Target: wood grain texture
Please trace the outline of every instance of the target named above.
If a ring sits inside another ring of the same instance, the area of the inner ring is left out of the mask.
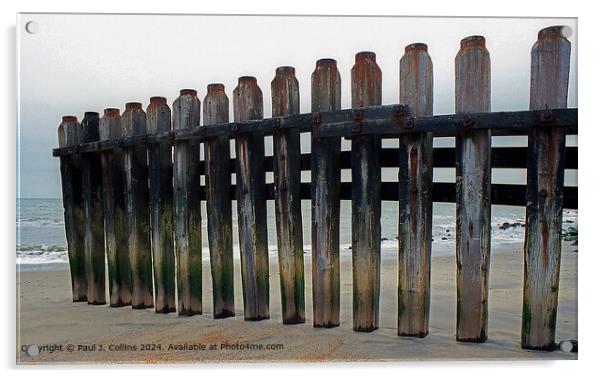
[[[381,183],[381,171],[379,158],[381,145],[381,137],[374,135],[360,135],[352,138],[352,154],[351,159],[353,188],[352,189],[352,249],[353,271],[353,327],[354,331],[371,332],[379,327],[380,259],[381,229],[380,225],[381,205],[380,187]],[[371,52],[356,53],[356,60],[351,72],[352,107],[357,108],[377,105],[381,105],[382,99],[382,74],[376,62],[375,54]],[[361,119],[357,125],[361,129]]]
[[[432,132],[434,137],[455,137],[460,132],[467,129],[478,130],[490,130],[493,136],[526,136],[531,128],[542,125],[542,119],[546,118],[545,127],[563,127],[569,135],[577,135],[578,109],[554,109],[535,111],[512,111],[441,115],[426,117],[418,117],[400,116],[404,109],[399,105],[383,105],[364,108],[361,110],[362,122],[362,134],[378,135],[385,139],[398,139],[401,135],[425,132]],[[78,153],[91,152],[140,145],[188,140],[202,141],[212,137],[227,136],[232,139],[241,133],[252,132],[261,132],[270,136],[276,128],[299,128],[301,132],[312,132],[313,137],[352,137],[356,135],[358,109],[346,109],[337,111],[308,113],[291,116],[229,123],[210,126],[199,130],[180,130],[151,136],[143,135],[109,141],[95,142],[77,146],[52,149],[54,157]]]
[[[122,149],[117,148],[111,150],[101,151],[103,195],[103,204],[105,227],[105,244],[107,260],[109,287],[109,303],[111,307],[131,306],[132,302],[131,262],[130,260],[125,201],[125,177],[124,154]],[[120,110],[113,108],[104,109],[104,113],[99,122],[99,135],[101,140],[108,140],[123,137],[120,121]]]
[[[61,157],[60,162],[62,196],[64,211],[64,217],[71,279],[72,295],[73,302],[87,302],[87,277],[85,267],[86,263],[83,225],[84,219],[83,198],[82,194],[81,159],[78,153]],[[81,127],[75,116],[64,116],[58,130],[59,147],[69,147],[79,144],[79,131]]]
[[[232,206],[229,189],[231,184],[230,164],[230,143],[228,137],[221,136],[207,139],[205,145],[205,181],[207,205],[207,225],[210,254],[213,291],[213,310],[214,318],[225,318],[234,316],[234,283],[232,225]],[[229,123],[229,101],[223,84],[210,84],[207,88],[207,94],[203,101],[203,122],[205,126],[225,123]]]
[[[560,268],[565,148],[565,130],[560,128],[534,128],[529,135],[529,143],[527,177],[526,234],[524,248],[524,276],[521,345],[523,349],[556,350],[555,336],[558,301],[558,292]],[[541,30],[531,52],[531,79],[530,110],[536,110],[554,108],[565,108],[567,104],[571,44],[562,34],[562,27],[554,26]]]
[[[273,139],[275,208],[281,297],[282,317],[284,324],[299,324],[305,322],[305,296],[303,244],[303,230],[301,212],[300,186],[301,181],[300,158],[301,154],[300,139],[300,131],[296,129],[274,130]],[[271,84],[272,100],[272,117],[285,116],[299,114],[299,86],[293,67],[279,67]]]
[[[456,172],[456,225],[457,287],[457,306],[456,337],[457,341],[476,342],[484,342],[487,338],[488,304],[488,283],[491,237],[491,160],[490,156],[491,142],[491,131],[477,131],[467,130],[456,138],[457,165]],[[485,39],[480,36],[471,36],[462,40],[460,50],[455,58],[456,92],[456,113],[490,112],[491,80],[489,54],[485,46]]]
[[[148,147],[149,174],[149,185],[151,244],[152,249],[155,298],[155,312],[160,313],[176,312],[176,303],[175,294],[176,288],[173,215],[173,179],[172,146],[168,144],[155,144]],[[152,97],[146,111],[148,134],[155,134],[171,130],[171,110],[163,97]]]
[[[265,190],[265,172],[263,168],[263,163],[265,152],[263,132],[242,134],[236,137],[236,152],[237,164],[236,168],[238,224],[245,320],[261,320],[269,318],[269,269],[267,239],[267,228]],[[233,94],[234,122],[263,118],[263,102],[261,89],[257,85],[256,79],[252,77],[240,77]]]
[[[82,189],[84,205],[84,228],[85,232],[84,245],[86,259],[87,287],[87,304],[98,305],[106,304],[105,275],[105,250],[104,227],[104,216],[102,196],[102,170],[101,159],[98,153],[82,154]],[[95,112],[86,112],[81,124],[80,135],[80,143],[94,142],[99,140],[99,114]]]
[[[201,227],[201,194],[199,169],[200,149],[199,141],[193,140],[174,143],[174,212],[175,248],[177,267],[178,314],[190,316],[202,313],[202,277],[201,258],[202,250]],[[195,90],[185,89],[180,91],[180,96],[173,102],[173,130],[192,129],[200,127],[200,103]]]
[[[399,253],[398,276],[398,335],[402,336],[425,337],[429,332],[432,220],[432,179],[433,175],[432,132],[403,136],[399,142]],[[433,112],[433,66],[425,44],[418,43],[407,46],[404,54],[400,61],[400,104],[407,105],[411,116],[431,116]]]
[[[340,165],[341,137],[319,138],[312,138],[311,153],[311,196],[312,204],[311,211],[312,221],[311,225],[312,245],[312,279],[313,323],[314,327],[335,327],[340,325],[340,236],[339,232],[340,220],[340,184],[341,176]],[[316,66],[311,79],[311,112],[325,112],[341,109],[341,79],[337,67],[336,61],[332,59],[321,59],[316,62]],[[319,128],[320,124],[316,124],[313,128]]]
[[[132,308],[140,309],[153,307],[152,263],[151,250],[148,177],[147,146],[140,146],[128,147],[124,149],[125,173],[125,195],[126,214],[132,278]],[[146,134],[147,130],[146,115],[140,103],[127,103],[126,108],[121,117],[121,127],[125,136],[130,136]]]

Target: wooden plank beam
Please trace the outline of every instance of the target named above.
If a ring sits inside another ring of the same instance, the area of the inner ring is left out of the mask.
[[[141,309],[153,307],[152,264],[150,235],[149,212],[148,168],[147,159],[147,147],[143,145],[128,147],[124,149],[125,181],[125,198],[127,227],[129,239],[128,243],[131,261],[132,287],[132,308]],[[124,136],[142,135],[147,133],[146,115],[142,108],[141,103],[131,102],[126,104],[126,108],[121,117],[121,126]]]
[[[524,248],[524,276],[521,345],[523,349],[550,350],[556,349],[555,336],[558,301],[558,290],[560,269],[565,147],[565,130],[560,128],[534,128],[529,135],[529,144],[527,180],[526,234]],[[567,105],[571,44],[563,35],[561,26],[553,26],[541,30],[531,52],[531,80],[530,109],[535,110],[551,108],[563,108]]]
[[[232,205],[229,190],[231,182],[231,172],[235,172],[235,159],[230,160],[230,144],[229,138],[223,136],[207,138],[205,146],[205,161],[200,163],[206,166],[205,184],[207,203],[207,222],[213,289],[213,310],[214,318],[225,318],[234,316],[234,279],[233,256],[232,227]],[[203,101],[203,122],[205,127],[215,124],[225,123],[229,122],[229,101],[223,84],[210,84],[207,88],[207,94]],[[233,163],[229,170],[229,162]]]
[[[380,225],[381,205],[380,190],[381,178],[380,157],[381,137],[376,135],[362,134],[362,120],[357,120],[355,129],[359,135],[352,137],[352,149],[351,160],[353,188],[352,193],[352,251],[353,273],[353,331],[370,332],[378,328],[379,324],[380,268],[380,258],[381,230]],[[382,100],[382,74],[376,62],[376,55],[371,52],[361,52],[356,55],[355,64],[352,69],[351,76],[352,98],[352,107],[357,108],[374,105],[380,105]]]
[[[86,271],[88,280],[87,289],[87,304],[98,305],[106,304],[105,278],[105,250],[104,227],[104,217],[102,197],[102,170],[100,154],[87,154],[82,156],[82,189],[84,205],[84,228],[85,232],[84,245],[86,260]],[[80,135],[80,144],[99,140],[99,114],[95,112],[86,112],[81,124]]]
[[[83,206],[81,168],[81,157],[77,154],[61,156],[60,162],[61,180],[65,227],[71,278],[72,296],[73,302],[87,302],[87,277],[86,273],[83,219],[84,211]],[[79,143],[79,130],[81,126],[75,116],[64,116],[58,130],[59,147],[64,148],[74,146]]]
[[[311,171],[311,202],[312,272],[313,327],[335,327],[340,325],[340,262],[339,258],[340,242],[339,228],[340,224],[340,180],[341,176],[340,165],[341,138],[336,136],[331,138],[312,138],[311,149],[314,153],[309,156],[309,167]],[[311,78],[311,108],[313,112],[335,111],[341,108],[341,80],[336,61],[332,59],[321,59],[316,62],[316,66]],[[307,192],[303,190],[306,185],[300,184],[301,198],[306,198]],[[302,158],[301,165],[307,167],[308,162]]]
[[[173,166],[174,184],[174,215],[175,249],[177,269],[178,311],[180,315],[190,316],[202,314],[202,274],[201,203],[201,196],[200,177],[197,173],[200,154],[199,140],[183,140],[174,143],[174,162]],[[183,89],[173,104],[173,130],[188,130],[199,129],[200,123],[200,102],[194,89]]]
[[[432,225],[432,185],[433,169],[432,146],[433,140],[432,133],[403,135],[399,142],[399,252],[398,275],[398,321],[397,334],[402,336],[425,337],[429,331],[430,287]],[[429,116],[433,111],[433,71],[432,62],[427,50],[427,44],[417,43],[406,47],[400,62],[400,103],[408,105],[408,111],[410,115]]]
[[[303,245],[303,228],[301,214],[300,184],[301,180],[300,159],[301,155],[300,134],[299,129],[285,129],[273,131],[273,143],[274,157],[273,161],[275,201],[275,214],[277,233],[282,316],[283,324],[300,324],[305,322],[305,289]],[[272,117],[299,114],[299,86],[293,67],[279,67],[271,84],[272,100]]]
[[[484,342],[487,338],[488,310],[488,281],[491,239],[490,231],[491,225],[491,130],[476,130],[471,127],[460,134],[456,139],[457,166],[456,177],[456,215],[457,299],[456,340],[470,342]],[[455,61],[456,83],[456,112],[462,114],[490,111],[491,81],[489,53],[485,46],[485,38],[481,36],[472,36],[463,39]]]
[[[150,221],[151,233],[155,296],[155,313],[168,313],[176,311],[175,293],[176,288],[174,240],[173,213],[173,169],[171,144],[153,144],[148,147],[149,177]],[[146,111],[148,132],[154,134],[171,130],[172,125],[171,118],[171,111],[164,97],[152,97]]]
[[[255,133],[242,133],[236,137],[236,149],[237,167],[236,171],[239,243],[241,256],[241,264],[245,320],[261,320],[269,318],[269,268],[267,238],[267,225],[265,191],[265,172],[262,167],[265,154],[264,139],[264,134],[260,132]],[[263,115],[263,101],[261,89],[257,85],[257,80],[253,77],[240,77],[233,95],[234,116],[236,122],[252,119],[261,119]]]
[[[405,113],[401,105],[387,105],[355,109],[350,109],[327,112],[317,112],[292,116],[228,123],[199,129],[174,131],[151,136],[147,135],[136,136],[107,141],[88,143],[80,146],[57,148],[53,150],[53,157],[65,154],[91,152],[111,148],[152,143],[172,143],[177,140],[204,140],[209,137],[226,136],[232,139],[244,132],[260,132],[270,136],[275,129],[297,128],[302,132],[313,132],[313,137],[327,137],[331,136],[348,137],[359,134],[355,129],[358,120],[362,120],[362,134],[376,134],[384,138],[398,138],[402,135],[433,131],[433,137],[455,137],[459,131],[484,129],[491,130],[493,136],[527,135],[529,130],[536,126],[552,128],[559,127],[565,128],[568,135],[577,135],[577,109],[551,109],[536,111],[522,111],[442,115],[426,117],[399,116]]]
[[[124,154],[122,149],[117,148],[100,152],[103,174],[103,202],[105,225],[105,234],[109,287],[109,303],[111,307],[117,307],[130,306],[132,302],[132,296],[131,267],[125,203],[125,175]],[[108,140],[117,138],[123,135],[120,123],[120,110],[115,108],[106,108],[99,122],[99,134],[101,140]]]

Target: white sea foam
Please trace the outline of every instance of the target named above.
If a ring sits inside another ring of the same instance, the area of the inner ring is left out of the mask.
[[[68,254],[64,234],[61,202],[56,200],[47,201],[35,200],[30,203],[24,202],[21,206],[21,211],[16,222],[19,228],[19,244],[16,250],[17,264],[23,265],[68,264]],[[492,248],[511,245],[515,248],[520,248],[524,239],[525,208],[502,206],[492,206]],[[455,251],[455,206],[451,204],[434,204],[434,211],[432,233],[432,255],[453,255]],[[385,206],[381,220],[382,230],[381,255],[395,257],[398,252],[397,227],[398,206]],[[341,256],[351,256],[351,245],[350,208],[348,201],[341,208],[341,239],[340,252]],[[304,254],[308,257],[311,253],[311,239],[309,235],[310,207],[306,200],[303,204],[304,238]],[[268,251],[270,258],[276,258],[277,253],[275,221],[272,215],[268,219],[269,246]],[[563,215],[563,229],[577,226],[578,212],[574,210],[564,210]],[[233,216],[233,228],[234,240],[233,255],[236,260],[241,259],[237,243],[236,211]],[[207,262],[211,259],[207,245],[205,218],[203,224],[203,241],[202,260]],[[269,208],[268,214],[273,214],[273,209]],[[511,227],[502,227],[507,222]]]

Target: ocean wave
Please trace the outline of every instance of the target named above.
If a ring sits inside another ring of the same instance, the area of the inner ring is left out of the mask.
[[[21,218],[16,220],[17,226],[28,226],[32,227],[53,226],[60,226],[65,224],[62,218],[35,217],[27,217]]]
[[[16,249],[17,264],[21,265],[34,264],[45,264],[68,263],[68,255],[67,248],[62,245],[19,245]]]
[[[525,236],[525,218],[523,212],[508,212],[508,214],[499,215],[492,218],[492,247],[513,244],[522,244]],[[36,244],[20,244],[16,249],[17,263],[25,265],[30,264],[45,264],[68,263],[67,246],[58,244],[54,245]],[[456,224],[455,214],[437,214],[433,217],[432,240],[433,255],[442,255],[453,254],[455,249],[455,228]],[[398,239],[396,233],[390,229],[386,235],[384,226],[381,244],[381,251],[383,255],[393,255],[398,253]],[[578,227],[578,212],[574,210],[563,210],[563,229],[570,227]],[[56,223],[54,218],[44,218],[32,217],[21,219],[21,227],[26,222],[31,225],[36,224],[62,224],[62,220]],[[340,244],[340,252],[343,257],[351,254],[350,242]],[[278,248],[274,240],[268,247],[268,252],[271,257],[277,256]],[[209,247],[205,246],[202,251],[202,261],[210,261]],[[233,252],[235,260],[241,259],[238,245],[234,245]],[[311,254],[311,244],[304,244],[303,249],[305,254]],[[396,222],[395,217],[388,217],[387,223]],[[206,244],[206,233],[203,238]],[[307,236],[305,242],[310,240]],[[234,226],[236,233],[236,222]]]

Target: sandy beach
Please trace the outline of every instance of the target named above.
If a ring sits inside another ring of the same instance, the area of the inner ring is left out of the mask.
[[[430,333],[425,339],[405,338],[396,336],[397,296],[397,259],[392,255],[383,256],[381,270],[380,328],[372,333],[359,333],[351,331],[352,306],[351,253],[341,254],[341,326],[336,328],[322,329],[312,328],[311,287],[311,257],[306,253],[306,323],[299,325],[281,325],[278,266],[275,257],[271,256],[271,319],[259,322],[244,322],[243,313],[239,265],[235,265],[236,318],[213,320],[211,305],[211,288],[209,266],[204,264],[204,315],[191,317],[180,317],[176,314],[155,314],[153,309],[136,310],[71,302],[69,275],[67,268],[50,270],[25,271],[17,274],[17,364],[77,363],[179,363],[273,361],[284,362],[442,360],[577,359],[577,353],[523,351],[520,347],[522,276],[522,243],[506,248],[492,248],[489,300],[489,340],[484,344],[461,343],[455,341],[455,258],[451,256],[433,256],[432,261],[432,276]],[[577,247],[563,243],[556,341],[577,338]],[[32,344],[43,347],[39,354],[31,356],[23,349]]]

